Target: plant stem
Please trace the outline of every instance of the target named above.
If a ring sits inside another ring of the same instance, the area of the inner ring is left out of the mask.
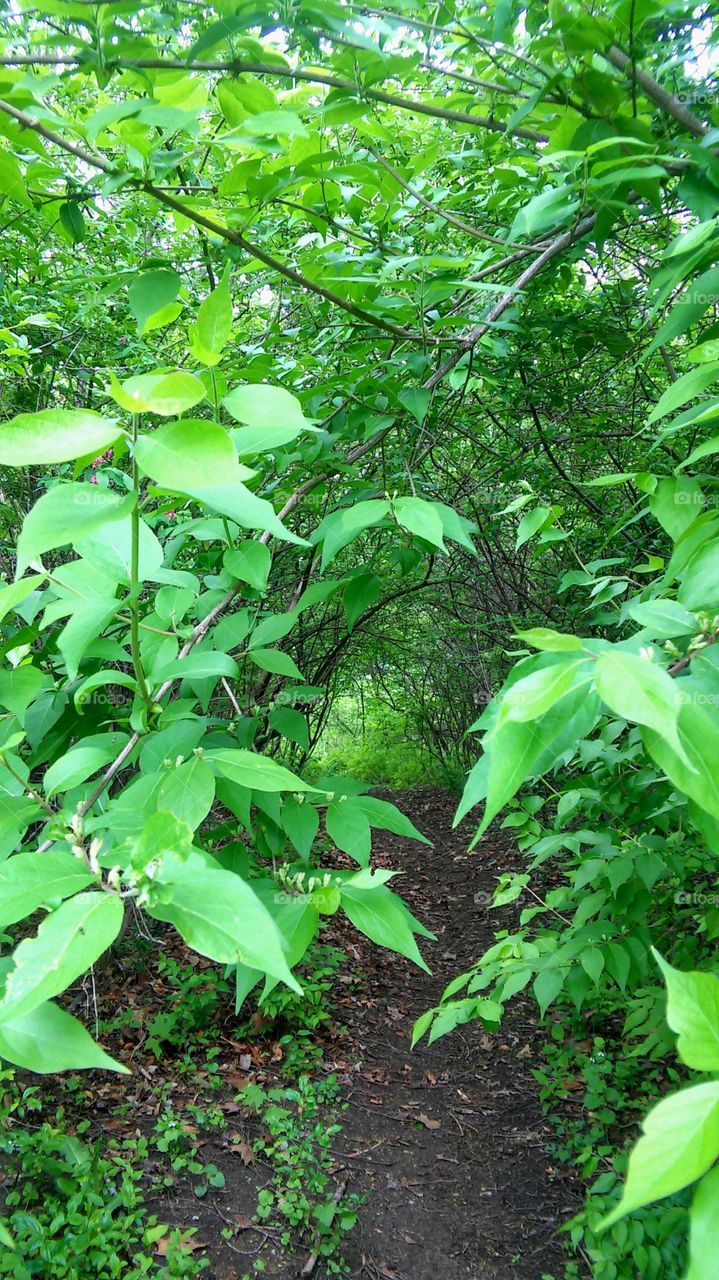
[[[145,703],[149,705],[151,701],[151,695],[147,685],[141,659],[140,648],[139,583],[139,547],[140,525],[139,496],[139,475],[133,449],[132,470],[133,490],[135,497],[131,518],[131,545],[130,590],[128,605],[130,612],[132,662],[140,696]],[[137,442],[138,418],[133,413],[132,422],[132,433],[133,445]]]

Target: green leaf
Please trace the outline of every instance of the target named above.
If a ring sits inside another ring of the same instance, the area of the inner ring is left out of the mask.
[[[74,541],[75,549],[95,569],[107,575],[111,582],[129,585],[131,580],[132,550],[132,519],[129,515],[120,520],[116,520]],[[153,580],[163,564],[164,553],[158,538],[144,520],[140,517],[138,530],[139,534],[138,582]]]
[[[45,1002],[23,1015],[3,1023],[0,1027],[0,1057],[24,1069],[40,1074],[49,1074],[61,1071],[93,1069],[103,1069],[129,1074],[129,1069],[111,1057],[94,1042],[82,1024],[68,1012],[49,1002]]]
[[[326,828],[327,834],[337,847],[356,860],[362,868],[368,865],[371,849],[371,833],[369,820],[360,806],[356,804],[353,797],[345,799],[336,799],[328,806],[326,817]]]
[[[678,1036],[677,1049],[680,1059],[692,1069],[704,1071],[719,1071],[719,979],[710,973],[692,972],[683,972],[674,968],[654,948],[654,955],[663,973],[667,988],[667,1023]]]
[[[715,1280],[716,1272],[716,1260],[719,1255],[719,1216],[716,1211],[719,1200],[719,1166],[705,1174],[696,1188],[690,1210],[689,1253],[689,1268],[685,1280]]]
[[[414,418],[420,428],[426,416],[431,399],[431,391],[421,388],[403,388],[397,396],[400,402]]]
[[[703,509],[704,501],[701,489],[696,480],[682,476],[673,476],[663,479],[649,499],[649,507],[651,512],[674,541],[691,525]]]
[[[0,622],[21,603],[28,595],[42,584],[46,579],[46,574],[35,574],[0,588]]]
[[[702,609],[712,610],[719,606],[719,539],[711,539],[690,558],[683,573],[678,595],[680,602],[686,607],[693,610]]]
[[[51,684],[49,676],[38,668],[28,663],[23,663],[19,668],[8,670],[0,670],[0,704],[20,717],[43,690]]]
[[[677,789],[715,817],[719,819],[719,774],[715,763],[719,756],[719,724],[712,707],[692,701],[686,695],[682,702],[678,722],[679,735],[682,748],[681,754],[675,751],[672,744],[661,733],[648,729],[642,729],[642,737],[648,751]]]
[[[68,851],[52,849],[42,854],[32,851],[19,853],[0,864],[0,929],[23,919],[42,906],[51,905],[82,890],[98,878],[88,871],[87,867]]]
[[[16,467],[34,465],[44,466],[88,456],[93,453],[99,454],[123,434],[123,429],[116,419],[104,417],[90,410],[47,409],[40,412],[23,414],[0,424],[0,465]]]
[[[377,601],[381,592],[381,580],[376,574],[364,573],[350,579],[343,592],[343,605],[347,619],[348,629],[351,632],[359,618]]]
[[[319,828],[319,815],[317,809],[310,803],[302,797],[290,797],[284,800],[282,810],[282,825],[293,846],[302,857],[308,858]]]
[[[533,720],[544,714],[562,697],[570,690],[581,684],[589,684],[592,677],[592,664],[585,658],[564,661],[536,671],[514,683],[501,698],[498,725],[507,720],[524,721]]]
[[[295,792],[316,790],[312,786],[273,760],[248,750],[227,750],[206,750],[205,756],[222,776],[244,787],[254,790],[266,792],[290,791]]]
[[[537,975],[533,984],[533,990],[540,1009],[540,1016],[543,1018],[549,1005],[557,998],[564,986],[566,974],[563,970],[557,967],[542,969]]]
[[[66,791],[84,781],[115,758],[126,741],[124,736],[111,734],[103,736],[103,741],[91,743],[82,739],[66,753],[53,762],[44,775],[43,786],[48,798],[60,792]]]
[[[237,547],[226,552],[223,559],[223,565],[230,574],[241,581],[245,582],[256,590],[263,592],[266,588],[271,564],[271,553],[266,545],[256,540],[245,540]]]
[[[268,714],[268,725],[274,730],[290,741],[294,742],[305,751],[309,750],[309,729],[306,718],[299,711],[286,707],[277,707]]]
[[[399,836],[417,840],[430,846],[433,842],[422,834],[406,815],[401,812],[394,804],[373,796],[361,795],[353,798],[356,806],[361,809],[368,819],[372,827],[388,831]]]
[[[579,689],[570,691],[536,722],[507,721],[484,740],[485,753],[470,774],[454,820],[455,827],[465,814],[483,799],[487,801],[478,834],[482,834],[493,819],[527,779],[542,776],[567,752],[573,752],[579,740],[587,735],[594,726],[600,710],[599,699],[589,691]]]
[[[375,942],[414,961],[419,967],[429,973],[428,967],[420,953],[415,939],[412,926],[415,922],[400,899],[383,884],[369,889],[343,884],[341,888],[341,904],[346,914],[358,930]]]
[[[201,304],[198,313],[197,322],[190,329],[192,354],[203,363],[211,366],[217,363],[231,335],[232,319],[232,307],[229,284],[230,276],[230,264],[228,263],[219,284]]]
[[[24,939],[13,952],[14,968],[9,972],[0,1006],[0,1024],[17,1019],[63,991],[91,967],[115,940],[121,928],[124,911],[120,898],[112,893],[88,892],[79,894],[64,902],[43,921],[34,937]]]
[[[20,167],[11,152],[4,148],[0,148],[0,192],[26,207],[32,207],[32,201],[28,195]]]
[[[21,576],[27,566],[46,552],[68,544],[110,522],[121,519],[131,511],[135,501],[133,493],[122,496],[89,484],[60,482],[41,497],[25,518],[17,543],[17,576]]]
[[[221,426],[209,421],[185,419],[166,423],[150,434],[143,435],[137,442],[134,452],[140,469],[163,487],[183,493],[189,481],[193,488],[216,484],[222,485],[237,467],[237,456],[229,435]]]
[[[261,669],[271,673],[302,680],[304,678],[298,668],[291,655],[275,648],[260,648],[250,648],[249,655],[252,662]]]
[[[228,654],[215,650],[203,649],[175,659],[152,671],[152,680],[154,685],[161,685],[171,679],[185,679],[194,680],[225,677],[236,678],[238,674],[237,664]]]
[[[167,309],[176,299],[180,289],[181,281],[179,275],[171,269],[162,268],[140,272],[131,284],[129,291],[129,302],[130,310],[137,323],[137,334],[141,335],[150,328],[159,327],[148,323],[153,318]]]
[[[301,994],[302,989],[291,973],[284,956],[280,932],[270,913],[250,885],[232,872],[210,869],[204,860],[191,855],[185,862],[173,859],[163,864],[158,873],[158,882],[165,896],[163,901],[153,903],[147,910],[156,918],[170,921],[189,945],[200,954],[223,964],[245,964],[279,979]]]
[[[538,507],[524,515],[519,525],[516,538],[515,549],[519,550],[526,542],[545,527],[553,518],[552,508]]]
[[[324,518],[315,533],[315,540],[324,540],[322,563],[321,567],[323,571],[341,550],[365,530],[376,525],[386,517],[390,509],[390,503],[385,500],[370,500],[356,504],[352,507],[341,509]]]
[[[123,687],[135,692],[137,688],[137,682],[134,676],[112,669],[108,669],[97,672],[83,680],[72,695],[76,709],[82,713],[82,703],[98,689],[113,686]]]
[[[285,541],[301,545],[308,545],[306,540],[295,534],[282,524],[270,502],[255,495],[238,479],[234,481],[228,476],[228,482],[209,486],[185,486],[183,492],[204,505],[227,516],[241,526],[246,528],[263,530]]]
[[[695,615],[689,612],[682,604],[670,599],[658,599],[645,602],[634,602],[627,607],[627,614],[644,629],[651,630],[654,637],[658,639],[673,638],[677,636],[696,633],[698,626]]]
[[[291,393],[280,387],[263,384],[251,384],[235,388],[224,397],[223,404],[229,414],[237,421],[253,427],[264,428],[295,428],[298,432],[313,423],[305,417],[300,401]]]
[[[643,1134],[631,1153],[626,1183],[620,1204],[602,1221],[601,1228],[607,1228],[625,1215],[645,1205],[681,1190],[703,1175],[714,1163],[719,1153],[719,1082],[701,1084],[681,1091],[663,1100],[650,1111],[642,1123]]]
[[[58,635],[57,644],[65,663],[68,678],[72,680],[76,678],[81,660],[89,647],[99,636],[118,610],[118,601],[111,597],[104,599],[88,600],[77,608],[67,624]]]
[[[215,796],[215,778],[211,766],[203,758],[195,757],[177,766],[168,768],[157,792],[157,804],[158,810],[170,812],[178,821],[183,822],[193,831],[197,829],[210,811]]]
[[[648,424],[655,422],[698,396],[711,385],[719,379],[719,361],[714,361],[707,365],[702,365],[681,376],[669,386],[660,398],[655,407],[647,419]]]
[[[678,717],[682,702],[680,691],[676,684],[663,668],[636,655],[613,648],[600,653],[596,666],[596,687],[602,699],[611,711],[635,724],[646,726],[664,737],[679,755],[686,758],[678,733]]]
[[[206,398],[206,390],[200,379],[188,372],[177,371],[169,373],[136,375],[120,383],[111,372],[111,385],[106,391],[123,409],[133,414],[152,413],[167,417],[174,417],[188,410]]]
[[[308,132],[300,117],[288,109],[259,112],[246,118],[242,123],[241,128],[243,132],[257,137],[278,136],[295,136],[308,137]]]
[[[560,633],[550,628],[543,628],[540,627],[514,633],[515,637],[537,649],[551,652],[576,651],[582,648],[582,640],[575,635]]]
[[[443,539],[444,531],[444,524],[441,516],[432,503],[416,497],[402,497],[395,500],[393,506],[395,516],[399,525],[403,528],[438,547],[442,551],[446,550]]]
[[[715,436],[698,445],[679,466],[676,470],[680,470],[693,465],[697,462],[708,456],[716,454],[719,450],[719,436]]]
[[[64,202],[59,206],[58,212],[60,223],[65,231],[72,246],[82,242],[85,238],[86,232],[85,222],[82,210],[76,201]]]

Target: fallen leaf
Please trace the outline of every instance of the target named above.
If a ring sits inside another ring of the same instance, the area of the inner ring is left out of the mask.
[[[234,1139],[232,1150],[235,1154],[239,1155],[242,1161],[245,1166],[250,1165],[254,1162],[255,1156],[251,1146],[245,1139]]]
[[[422,1124],[427,1130],[435,1130],[441,1128],[441,1124],[439,1121],[431,1119],[424,1113],[420,1113],[416,1118],[418,1122]]]

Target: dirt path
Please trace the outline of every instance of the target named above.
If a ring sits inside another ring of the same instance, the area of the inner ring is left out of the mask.
[[[337,1030],[323,1035],[323,1073],[336,1075],[345,1107],[332,1149],[334,1186],[367,1196],[357,1224],[341,1243],[353,1280],[543,1280],[565,1274],[557,1229],[579,1206],[567,1176],[555,1171],[545,1145],[550,1130],[542,1117],[531,1067],[541,1061],[542,1033],[537,1030],[532,1001],[514,1003],[498,1036],[487,1035],[475,1022],[428,1046],[425,1039],[413,1052],[409,1045],[415,1019],[438,1000],[448,980],[468,968],[493,939],[494,929],[512,926],[514,907],[490,915],[486,906],[499,874],[521,865],[506,833],[490,833],[472,854],[466,853],[472,827],[451,831],[455,800],[434,789],[390,796],[433,842],[433,848],[381,833],[375,839],[373,862],[405,872],[398,887],[416,915],[437,934],[437,942],[421,942],[432,975],[360,937],[345,918],[333,917],[323,937],[349,953],[333,994]],[[197,1195],[197,1177],[180,1176],[169,1190],[163,1187],[168,1162],[151,1145],[145,1165],[148,1206],[167,1224],[194,1235],[211,1260],[206,1280],[243,1280],[258,1260],[271,1280],[296,1280],[309,1256],[305,1238],[282,1242],[282,1231],[253,1222],[260,1192],[271,1184],[272,1168],[252,1154],[252,1142],[264,1133],[262,1122],[237,1100],[238,1090],[255,1081],[265,1088],[288,1087],[281,1074],[282,1052],[271,1029],[251,1042],[239,1042],[230,996],[223,1000],[206,1042],[215,1054],[213,1088],[207,1093],[208,1068],[180,1048],[157,1059],[145,1041],[150,1018],[167,1009],[174,996],[158,973],[156,949],[146,941],[142,959],[131,944],[97,987],[101,1018],[123,1013],[119,1027],[102,1040],[133,1069],[130,1077],[91,1073],[73,1100],[90,1117],[95,1138],[150,1136],[169,1105],[196,1136],[202,1161],[222,1170],[225,1186]],[[205,968],[170,929],[156,942],[181,965]],[[217,1130],[192,1117],[208,1097],[224,1118]],[[311,1274],[324,1280],[327,1272],[319,1263]]]
[[[452,832],[453,800],[430,790],[393,798],[435,844],[432,849],[386,834],[375,840],[374,862],[407,871],[400,888],[416,915],[439,935],[437,942],[421,944],[433,976],[426,975],[402,959],[362,946],[362,964],[368,975],[363,1006],[348,998],[341,1014],[352,1034],[353,1068],[345,1096],[350,1104],[342,1140],[344,1152],[359,1153],[350,1159],[354,1189],[372,1191],[347,1249],[355,1277],[391,1277],[400,1280],[536,1280],[547,1274],[563,1275],[562,1252],[555,1230],[578,1206],[572,1192],[554,1173],[544,1144],[550,1133],[540,1111],[531,1065],[539,1060],[541,1041],[530,1004],[513,1008],[498,1036],[488,1036],[476,1022],[428,1046],[425,1040],[412,1052],[409,1040],[414,1019],[437,1000],[448,980],[465,969],[492,941],[497,921],[474,895],[491,893],[498,875],[516,859],[502,833],[491,835],[470,855],[466,830]]]

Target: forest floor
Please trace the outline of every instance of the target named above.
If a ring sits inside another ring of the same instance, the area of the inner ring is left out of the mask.
[[[99,974],[96,995],[103,1044],[132,1067],[131,1077],[83,1076],[73,1103],[94,1121],[91,1136],[125,1141],[160,1133],[161,1150],[151,1142],[145,1160],[149,1205],[161,1221],[187,1233],[191,1248],[208,1252],[207,1280],[238,1280],[261,1273],[277,1279],[345,1274],[360,1280],[539,1280],[562,1276],[564,1252],[557,1230],[579,1207],[579,1191],[548,1151],[552,1131],[540,1108],[532,1067],[541,1065],[543,1033],[537,1028],[532,1001],[513,1001],[498,1035],[486,1034],[479,1023],[470,1024],[428,1046],[426,1039],[410,1049],[414,1019],[437,1002],[447,981],[470,966],[492,941],[495,929],[512,925],[514,907],[489,913],[486,905],[500,873],[520,867],[508,833],[492,831],[468,854],[469,824],[452,831],[454,798],[430,789],[390,796],[433,842],[432,848],[385,833],[375,835],[374,864],[404,871],[399,889],[416,916],[437,934],[437,942],[419,940],[432,976],[356,934],[347,920],[332,919],[321,937],[347,952],[329,999],[332,1015],[297,1052],[311,1058],[310,1117],[316,1098],[320,1130],[337,1121],[317,1164],[310,1124],[283,1120],[300,1104],[276,1030],[255,1019],[256,1037],[238,1031],[230,992],[194,1047],[181,1018],[202,997],[185,983],[176,1006],[178,1033],[162,1055],[147,1049],[168,996],[168,976],[158,976],[156,947],[145,939],[143,964],[123,960]],[[301,1200],[303,1179],[316,1177],[320,1168],[330,1234],[334,1229],[348,1270],[335,1272],[324,1258],[316,1259]],[[252,1084],[271,1091],[278,1116],[248,1109],[237,1093]],[[200,981],[204,963],[165,936],[166,948],[186,974],[192,958]],[[268,1121],[276,1149],[272,1160],[255,1144],[268,1137]],[[337,1224],[356,1208],[357,1224],[345,1233]],[[325,1106],[323,1089],[334,1076],[337,1088]],[[267,1207],[258,1220],[258,1195]]]

